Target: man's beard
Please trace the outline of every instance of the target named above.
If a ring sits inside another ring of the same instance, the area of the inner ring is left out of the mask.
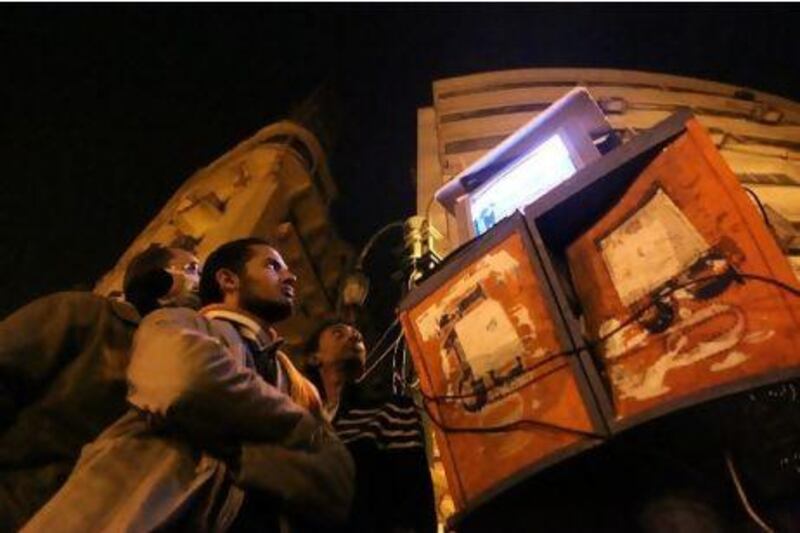
[[[291,317],[293,310],[293,304],[289,301],[278,301],[266,300],[254,297],[246,284],[244,284],[241,289],[240,305],[242,309],[258,317],[268,323],[276,323]]]

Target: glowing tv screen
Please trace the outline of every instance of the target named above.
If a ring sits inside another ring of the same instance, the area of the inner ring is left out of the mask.
[[[562,138],[557,134],[552,136],[485,185],[484,188],[473,193],[470,198],[470,215],[476,236],[482,234],[504,218],[510,215],[517,209],[527,206],[573,175],[577,169]]]

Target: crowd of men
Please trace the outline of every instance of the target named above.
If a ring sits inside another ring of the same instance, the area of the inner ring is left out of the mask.
[[[304,366],[298,369],[281,349],[282,341],[274,327],[293,313],[298,280],[268,240],[249,238],[226,243],[209,255],[202,270],[196,256],[182,249],[153,245],[130,262],[124,280],[124,300],[82,292],[61,292],[32,301],[0,322],[0,531],[58,532],[141,531],[285,532],[289,531],[434,532],[437,525],[420,415],[409,397],[374,395],[360,384],[367,350],[360,331],[338,318],[325,322],[306,342]],[[622,526],[606,529],[599,525],[635,523],[634,531],[725,531],[749,521],[766,530],[745,497],[715,496],[724,483],[712,484],[723,470],[715,463],[704,471],[706,455],[696,459],[697,452],[719,445],[698,446],[698,437],[674,439],[686,430],[662,426],[668,436],[627,447],[623,439],[607,449],[609,455],[625,450],[605,465],[625,474],[626,496],[640,504],[620,508],[619,493],[593,491],[588,478],[613,478],[596,459],[584,468],[575,463],[561,471],[580,511],[565,517],[554,490],[552,506],[541,499],[535,507],[508,497],[507,523],[515,524],[528,514],[544,525],[548,509],[554,511],[554,525],[577,521],[574,530],[629,530]],[[799,531],[797,448],[800,423],[793,383],[788,394],[778,394],[776,388],[765,388],[766,401],[757,390],[716,407],[692,428],[724,430],[727,419],[736,436],[728,439],[749,485],[756,488],[759,503],[781,531]],[[670,449],[660,454],[642,455],[655,441]],[[687,454],[678,454],[676,442],[686,444]],[[702,472],[686,482],[683,471]],[[690,458],[685,461],[663,460],[666,456]],[[749,520],[736,501],[743,499]]]
[[[63,292],[40,298],[0,322],[0,531],[142,531],[165,530],[218,531],[435,531],[436,523],[421,428],[416,410],[395,400],[375,402],[359,392],[357,381],[363,371],[366,350],[359,330],[337,319],[326,323],[307,342],[308,378],[281,349],[282,342],[274,326],[290,316],[295,306],[297,278],[268,240],[249,238],[226,243],[209,255],[201,272],[198,258],[184,250],[153,245],[130,262],[124,280],[124,301],[81,292]],[[385,425],[400,424],[389,432]]]

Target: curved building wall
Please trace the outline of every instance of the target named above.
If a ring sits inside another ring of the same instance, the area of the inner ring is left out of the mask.
[[[290,345],[299,346],[321,320],[334,313],[340,279],[352,261],[352,248],[338,237],[330,222],[328,208],[337,191],[326,165],[325,155],[315,136],[309,131],[293,122],[283,121],[266,127],[190,177],[129,247],[114,267],[96,285],[95,292],[107,295],[121,291],[124,271],[130,259],[153,243],[185,247],[194,251],[202,260],[219,245],[238,238],[253,236],[267,237],[274,242],[298,278],[299,311],[280,327],[281,333]]]
[[[436,204],[431,202],[433,192],[573,87],[585,86],[605,111],[609,120],[625,141],[638,131],[651,127],[680,108],[688,106],[708,130],[725,159],[740,179],[760,197],[778,226],[793,233],[800,229],[800,104],[784,98],[740,87],[691,78],[636,71],[593,69],[526,69],[483,73],[435,81],[433,85],[433,106],[418,110],[418,187],[417,210],[421,215],[429,211],[433,226],[443,237],[438,247],[445,254],[451,246],[449,236],[455,232],[454,221]],[[787,248],[800,248],[800,240],[787,235]]]

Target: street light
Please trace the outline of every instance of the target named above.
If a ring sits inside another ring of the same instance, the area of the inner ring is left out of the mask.
[[[341,291],[341,305],[346,306],[351,306],[362,307],[364,304],[368,295],[370,283],[368,277],[359,269],[357,269],[347,275],[342,285]]]
[[[403,228],[404,246],[407,260],[411,268],[408,288],[411,288],[429,266],[430,260],[439,261],[432,255],[431,232],[429,222],[424,216],[413,216],[407,219],[395,221],[385,225],[372,235],[363,248],[356,262],[353,270],[346,276],[340,290],[340,306],[347,308],[362,308],[369,294],[370,283],[368,278],[364,273],[364,262],[368,254],[379,239],[393,228]],[[430,259],[426,264],[425,258]]]
[[[340,289],[340,295],[339,302],[340,308],[339,313],[347,317],[348,319],[353,320],[358,309],[362,308],[369,294],[370,282],[363,269],[364,261],[376,242],[391,229],[404,226],[404,221],[400,220],[385,225],[372,235],[363,248],[357,259],[354,268],[345,278]]]

